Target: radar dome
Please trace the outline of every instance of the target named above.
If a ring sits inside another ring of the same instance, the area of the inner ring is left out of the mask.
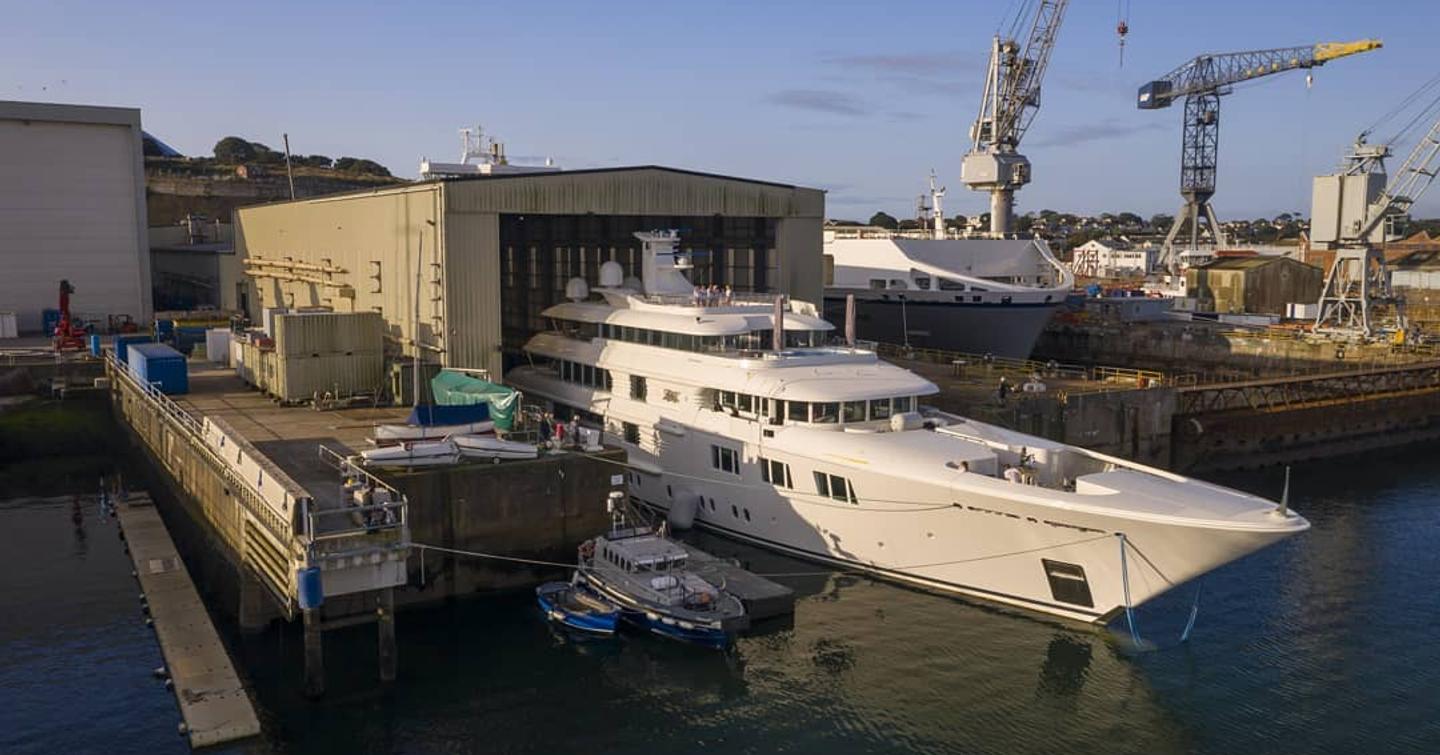
[[[566,282],[565,293],[566,298],[577,302],[588,298],[589,294],[588,286],[585,280],[580,277],[572,277]]]
[[[624,281],[624,288],[637,292],[643,291],[643,283],[640,278],[633,276],[627,276]]]
[[[600,285],[603,287],[615,288],[621,286],[624,278],[624,268],[619,262],[611,260],[602,264],[600,268],[599,275]]]

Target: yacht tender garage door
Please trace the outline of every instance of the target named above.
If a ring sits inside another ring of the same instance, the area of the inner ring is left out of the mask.
[[[144,314],[145,291],[137,214],[136,149],[133,132],[128,126],[0,119],[0,258],[4,271],[0,278],[0,310],[16,311],[21,331],[40,331],[43,309],[57,307],[59,280],[68,278],[78,291],[71,299],[74,312],[99,316],[127,313],[139,320]]]

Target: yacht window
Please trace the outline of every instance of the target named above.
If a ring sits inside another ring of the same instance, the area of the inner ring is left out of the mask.
[[[848,496],[849,503],[857,503],[853,489],[846,478],[836,475],[829,475],[829,481],[830,495],[832,499],[840,501],[846,501]]]
[[[813,474],[818,495],[829,497],[830,494],[829,489],[828,476],[822,472],[816,471]]]
[[[864,422],[866,415],[866,402],[862,400],[860,401],[848,401],[843,403],[843,421],[847,423]]]
[[[816,423],[834,423],[838,422],[838,413],[839,405],[834,402],[817,402],[812,404],[812,421]]]
[[[874,399],[870,400],[870,419],[888,419],[891,415],[891,401],[888,397],[883,399]]]
[[[712,445],[712,468],[731,474],[740,475],[740,465],[739,452],[734,449],[722,446]]]
[[[963,283],[942,277],[938,279],[939,289],[943,291],[965,291],[966,287]]]
[[[634,445],[639,445],[640,438],[638,426],[632,423],[626,422],[622,424],[624,442]]]
[[[786,401],[775,399],[777,400],[770,400],[772,403],[771,424],[775,425],[779,425],[783,423],[783,419],[786,411]]]
[[[763,459],[759,460],[762,468],[762,478],[774,486],[794,489],[788,465],[780,461]]]
[[[886,287],[886,283],[885,279],[869,279],[869,287],[873,290],[884,290]]]
[[[913,280],[920,290],[930,290],[931,286],[931,279],[927,277],[918,277]]]
[[[721,407],[728,408],[734,407],[736,404],[736,396],[734,392],[721,390],[719,393],[719,402]]]
[[[899,289],[904,290],[909,288],[905,280],[899,279],[891,279],[890,282],[889,288],[894,289]]]
[[[750,413],[754,413],[754,398],[747,394],[741,394],[737,396],[737,409],[742,412]]]
[[[660,345],[661,339],[661,333],[658,331],[646,329],[645,331],[647,344],[656,346]]]
[[[910,412],[914,410],[914,397],[907,396],[903,397],[898,397],[894,399],[894,413]]]
[[[661,339],[661,344],[663,347],[672,349],[679,348],[679,334],[668,332],[663,332]]]
[[[808,422],[809,403],[805,402],[789,401],[787,405],[787,416],[790,421],[795,422]]]
[[[633,400],[646,401],[647,391],[647,385],[645,376],[632,375],[630,379],[630,395]]]
[[[562,360],[560,364],[561,369],[560,372],[561,379],[568,382],[572,380],[572,362]]]
[[[593,365],[585,364],[582,369],[583,371],[581,382],[587,385],[595,385],[595,373]]]
[[[983,297],[978,295],[974,295],[976,296],[972,296],[972,303],[978,303],[982,302]]]

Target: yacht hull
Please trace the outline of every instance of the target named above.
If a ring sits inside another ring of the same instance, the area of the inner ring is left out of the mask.
[[[982,303],[965,303],[950,301],[918,299],[913,293],[903,303],[897,296],[827,288],[824,304],[824,316],[830,321],[843,322],[845,317],[845,294],[856,293],[856,329],[858,338],[878,342],[1018,359],[1029,358],[1034,345],[1050,318],[1063,302],[1064,293],[1056,293],[1052,302]]]

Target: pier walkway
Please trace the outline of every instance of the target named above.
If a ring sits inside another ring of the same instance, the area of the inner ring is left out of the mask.
[[[198,748],[254,737],[260,733],[259,719],[163,522],[147,494],[133,494],[116,505],[117,516],[149,611],[184,722],[190,746]]]

